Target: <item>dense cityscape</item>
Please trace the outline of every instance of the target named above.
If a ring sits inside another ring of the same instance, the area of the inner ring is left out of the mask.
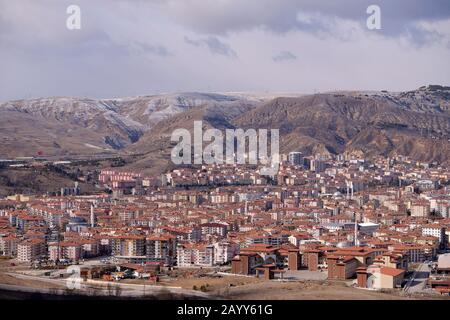
[[[207,165],[178,168],[156,177],[149,177],[137,172],[126,171],[115,168],[95,171],[95,182],[99,192],[85,193],[77,182],[51,195],[12,195],[0,200],[0,254],[8,259],[2,267],[8,275],[36,281],[65,281],[73,275],[66,269],[78,265],[80,282],[151,284],[157,287],[175,283],[181,273],[183,278],[238,278],[262,281],[322,281],[340,282],[354,289],[387,290],[392,294],[448,295],[450,291],[450,256],[447,252],[450,226],[450,171],[437,163],[418,162],[401,156],[389,158],[379,157],[371,159],[346,154],[335,156],[306,156],[299,152],[283,154],[278,174],[274,176],[260,175],[258,166],[232,165]],[[182,284],[183,289],[204,294],[212,290],[205,285]]]
[[[75,0],[0,0],[0,310],[24,315],[108,319],[133,317],[175,319],[254,318],[259,320],[299,318],[310,312],[314,318],[393,317],[409,319],[423,311],[425,319],[447,313],[450,294],[450,4],[448,0],[313,1],[309,0]]]

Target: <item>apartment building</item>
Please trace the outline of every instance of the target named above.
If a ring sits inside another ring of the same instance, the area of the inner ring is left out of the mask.
[[[200,224],[201,230],[202,236],[203,238],[208,235],[217,235],[222,238],[226,237],[227,233],[228,226],[227,224],[211,222],[211,223]]]
[[[442,199],[431,199],[430,202],[430,209],[435,212],[439,214],[440,214],[441,217],[446,218],[450,218],[450,199],[447,195],[447,197],[442,197]]]
[[[190,243],[186,244],[177,244],[177,263],[178,267],[200,266],[209,267],[213,266],[215,264],[214,257],[214,245],[197,244],[193,244]]]
[[[430,204],[428,201],[424,200],[419,200],[411,203],[410,210],[412,218],[413,217],[428,217],[430,213]]]
[[[202,237],[202,231],[200,227],[195,227],[175,228],[165,227],[161,229],[163,230],[161,231],[174,235],[177,239],[179,241],[200,241]]]
[[[291,165],[303,166],[303,154],[300,152],[290,152],[288,158]]]
[[[229,262],[233,259],[233,257],[239,254],[239,245],[236,243],[225,241],[220,241],[222,242],[217,242],[213,244],[214,248],[214,260],[216,264],[225,264]]]
[[[419,263],[432,258],[432,254],[430,254],[430,248],[427,246],[423,246],[408,244],[395,244],[397,245],[392,245],[388,246],[388,250],[392,252],[401,252],[405,254],[408,260],[408,262],[413,263]]]
[[[55,261],[60,260],[66,260],[76,262],[80,260],[83,256],[83,249],[81,244],[74,242],[64,241],[59,243],[55,242],[49,243],[48,248],[49,260]]]
[[[21,214],[23,215],[18,215],[16,218],[16,226],[21,230],[26,232],[28,230],[33,227],[45,226],[46,222],[44,218],[39,216],[27,215]]]
[[[446,248],[448,244],[448,240],[446,234],[446,228],[442,226],[438,225],[428,224],[429,225],[422,226],[422,235],[425,236],[430,236],[435,237],[439,239],[439,246],[442,248]]]
[[[29,240],[24,240],[19,243],[17,247],[17,257],[18,261],[25,262],[32,262],[46,257],[47,253],[45,243],[45,241],[41,239],[27,239]]]
[[[62,210],[48,207],[40,205],[41,206],[32,206],[29,208],[29,212],[34,216],[38,216],[43,218],[44,219],[46,223],[56,225],[60,223],[62,217],[64,212]]]
[[[84,239],[80,241],[80,242],[82,246],[82,254],[83,258],[90,258],[98,256],[100,253],[100,241],[99,241],[95,239]]]
[[[146,238],[146,253],[147,261],[158,262],[162,262],[169,265],[173,265],[176,261],[177,249],[177,239],[175,236],[166,234],[168,235],[157,235],[151,236]]]
[[[146,241],[145,236],[133,235],[124,236],[112,237],[110,240],[111,249],[113,255],[123,257],[142,257],[145,255],[145,251]]]
[[[13,257],[17,256],[17,252],[19,240],[16,236],[9,235],[7,236],[0,237],[0,255],[6,256]]]

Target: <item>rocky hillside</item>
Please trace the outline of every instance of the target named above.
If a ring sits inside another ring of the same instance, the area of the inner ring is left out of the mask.
[[[447,163],[450,158],[450,87],[428,86],[407,92],[393,93],[384,91],[378,92],[336,92],[302,96],[273,98],[269,95],[184,93],[148,96],[132,98],[99,100],[60,98],[11,101],[0,105],[0,157],[33,156],[40,152],[45,155],[115,153],[135,155],[133,162],[127,165],[155,173],[166,169],[170,164],[170,151],[173,145],[170,141],[171,132],[178,128],[192,129],[194,120],[202,120],[205,127],[226,128],[256,128],[279,129],[281,134],[281,152],[299,150],[309,153],[329,153],[356,152],[368,155],[407,155],[419,160],[433,160]]]
[[[421,160],[429,160],[446,161],[450,154],[450,115],[448,111],[439,109],[439,104],[420,89],[421,99],[414,99],[414,94],[410,93],[391,94],[387,93],[374,94],[350,93],[319,94],[297,98],[278,98],[237,118],[234,125],[246,128],[280,128],[282,151],[301,150],[306,152],[339,153],[346,151],[359,150],[368,155],[382,154],[386,155],[405,154]],[[441,105],[449,101],[444,99]],[[434,101],[427,104],[423,101]]]
[[[132,98],[99,100],[70,98],[52,98],[12,101],[0,104],[0,157],[33,156],[39,155],[50,156],[56,155],[112,153],[123,151],[129,146],[138,141],[142,135],[158,123],[179,114],[193,109],[207,106],[213,109],[230,109],[256,103],[256,101],[241,97],[216,94],[186,93],[148,96]]]

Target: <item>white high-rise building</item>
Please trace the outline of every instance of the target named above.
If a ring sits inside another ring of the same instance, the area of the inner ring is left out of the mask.
[[[291,165],[295,165],[302,166],[303,164],[303,154],[300,152],[290,152],[289,155],[289,161]]]

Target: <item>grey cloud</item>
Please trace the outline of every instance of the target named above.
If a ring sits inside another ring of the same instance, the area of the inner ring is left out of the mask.
[[[227,44],[221,41],[216,37],[211,36],[206,38],[195,40],[185,37],[185,42],[196,47],[205,46],[209,49],[211,53],[230,57],[235,58],[237,57],[237,53]]]
[[[409,27],[406,31],[406,37],[410,39],[412,43],[416,45],[417,47],[421,47],[426,45],[429,43],[438,42],[446,39],[445,38],[442,34],[438,33],[440,32],[426,30],[416,25],[414,25]]]
[[[356,89],[374,89],[409,90],[428,83],[441,83],[448,86],[449,36],[450,21],[441,21],[449,16],[448,1],[390,0],[342,0],[338,1],[294,0],[76,0],[82,10],[82,30],[70,31],[65,28],[66,8],[74,0],[0,0],[0,100],[40,96],[64,95],[97,97],[120,96],[176,91],[292,91],[311,92],[315,90]],[[362,36],[357,24],[365,24],[367,6],[373,2],[382,6],[382,33],[393,37],[400,35],[423,47],[418,48],[402,41],[394,41],[390,38]],[[298,74],[297,69],[284,67],[293,63],[305,72]],[[296,60],[282,50],[294,55],[301,51],[301,57]],[[355,25],[356,29],[355,38],[350,34]],[[217,56],[230,58],[217,60]],[[298,13],[304,18],[299,20]]]
[[[66,7],[74,1],[64,0],[56,2],[49,0],[43,0],[39,2],[27,0],[22,0],[22,6],[17,2],[5,4],[0,12],[0,44],[9,50],[15,49],[39,55],[56,56],[56,55],[77,56],[89,55],[93,53],[102,53],[106,55],[115,54],[129,55],[142,54],[150,54],[160,56],[169,56],[170,52],[167,47],[144,38],[137,41],[130,37],[113,37],[118,32],[109,19],[101,11],[101,4],[108,4],[104,0],[100,0],[92,5],[82,0],[77,3],[81,6],[82,22],[82,30],[70,31],[65,27],[67,18]],[[8,0],[0,0],[1,5]],[[23,14],[25,6],[28,14]],[[113,17],[119,19],[119,16],[113,14]],[[115,0],[119,2],[128,2],[121,0]]]
[[[235,0],[216,2],[218,1],[186,0],[171,0],[167,9],[179,22],[199,32],[220,35],[259,28],[282,33],[292,30],[302,30],[306,32],[329,31],[333,26],[333,19],[338,18],[358,22],[361,26],[365,25],[368,16],[366,10],[369,5],[376,4],[381,7],[382,17],[382,29],[379,34],[391,37],[403,35],[409,35],[411,39],[415,40],[415,32],[425,32],[416,29],[416,24],[421,21],[436,21],[450,18],[450,1],[446,0],[429,1],[425,0],[339,0],[320,1],[314,0],[251,0],[241,1]],[[320,19],[315,19],[307,23],[297,20],[297,13],[314,16],[321,15]],[[418,41],[424,35],[418,35]]]
[[[292,53],[288,51],[283,51],[276,55],[277,56],[272,57],[273,61],[278,62],[288,61],[297,60],[297,56]]]
[[[164,57],[170,56],[171,54],[167,47],[160,45],[154,45],[137,41],[136,41],[132,43],[131,47],[132,47],[139,52],[144,53],[148,53]]]

